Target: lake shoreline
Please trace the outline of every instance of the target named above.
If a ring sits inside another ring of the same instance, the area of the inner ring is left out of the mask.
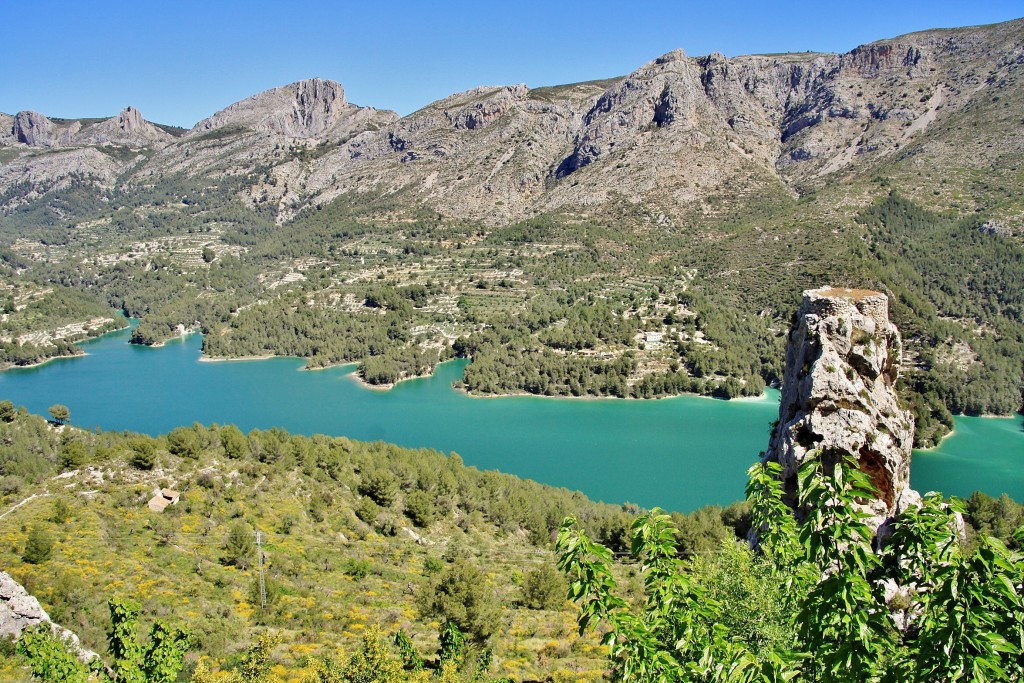
[[[197,327],[187,329],[181,333],[152,344],[141,344],[141,346],[147,346],[150,348],[163,348],[168,344],[186,340],[190,336],[197,333],[201,334],[201,330]]]
[[[39,368],[53,361],[65,359],[72,359],[90,355],[80,345],[86,343],[94,342],[110,335],[130,329],[130,322],[127,326],[105,331],[99,334],[92,335],[88,335],[83,339],[77,340],[71,343],[82,352],[69,355],[60,355],[50,356],[34,363],[20,365],[12,363],[0,368],[0,374],[10,370]]]
[[[5,372],[11,370],[39,368],[53,361],[65,359],[72,359],[87,356],[88,354],[83,351],[82,353],[67,355],[51,356],[39,361],[33,363],[21,365],[15,364],[10,364],[5,367],[0,368],[0,372]]]
[[[766,443],[765,424],[778,417],[778,391],[731,401],[689,394],[666,400],[615,400],[609,397],[541,397],[521,392],[521,396],[561,400],[470,401],[465,398],[506,398],[471,394],[458,384],[468,359],[439,363],[431,374],[396,390],[364,384],[350,366],[323,373],[300,373],[303,360],[261,363],[228,363],[214,357],[200,363],[202,336],[193,334],[152,353],[127,343],[127,331],[82,344],[89,357],[78,362],[57,363],[21,373],[0,373],[0,396],[41,415],[56,401],[69,407],[78,424],[155,435],[189,424],[236,424],[243,430],[279,428],[294,434],[343,436],[356,440],[459,453],[467,464],[483,469],[496,469],[540,482],[580,490],[593,499],[688,511],[710,504],[726,504],[742,499],[746,469]],[[1020,420],[959,422],[959,437],[916,459],[911,481],[920,490],[940,490],[947,494],[968,495],[976,488],[996,496],[1005,490],[1014,498],[1024,498],[1024,442]],[[144,402],[125,390],[126,377],[137,387],[148,389]],[[355,382],[337,381],[351,374]]]
[[[278,356],[272,354],[268,355],[254,356],[232,357],[228,358],[212,357],[202,354],[196,361],[202,363],[220,363],[243,362],[269,360],[270,359],[277,358]]]

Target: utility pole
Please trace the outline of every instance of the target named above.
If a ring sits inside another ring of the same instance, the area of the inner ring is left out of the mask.
[[[257,558],[260,594],[261,605],[261,609],[265,611],[266,605],[266,589],[264,572],[263,557],[261,546],[261,532],[257,529],[256,534]]]

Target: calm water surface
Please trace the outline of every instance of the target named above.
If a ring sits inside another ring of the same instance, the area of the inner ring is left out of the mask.
[[[765,399],[727,402],[688,396],[653,401],[569,400],[528,397],[473,398],[450,388],[461,375],[466,361],[443,363],[433,377],[406,381],[389,391],[367,390],[350,376],[355,366],[304,372],[302,360],[281,358],[254,361],[200,362],[201,337],[196,334],[157,349],[129,345],[127,330],[82,344],[88,356],[54,361],[39,367],[0,372],[0,396],[42,415],[54,402],[68,405],[74,425],[159,434],[186,423],[234,423],[244,430],[279,426],[293,433],[342,435],[361,440],[384,440],[410,447],[426,447],[459,453],[468,465],[512,473],[550,484],[581,490],[592,498],[618,503],[626,501],[686,511],[711,503],[725,504],[743,497],[746,469],[767,445],[769,423],[777,417],[778,392],[770,391]],[[996,496],[1003,492],[1024,501],[1024,432],[1021,415],[1014,418],[958,418],[955,433],[939,449],[916,454],[912,479],[916,488],[965,495],[978,488]]]

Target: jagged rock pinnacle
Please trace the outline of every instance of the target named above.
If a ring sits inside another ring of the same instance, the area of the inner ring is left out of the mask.
[[[902,351],[900,335],[895,325],[889,320],[887,295],[875,291],[826,287],[806,292],[789,334],[779,418],[764,459],[781,463],[786,492],[795,493],[797,469],[809,457],[820,457],[830,463],[850,455],[855,458],[860,469],[868,475],[877,490],[878,499],[865,503],[875,528],[919,500],[919,495],[908,486],[914,426],[912,414],[900,407],[894,387],[898,374]]]
[[[142,129],[145,122],[139,111],[131,106],[129,106],[120,112],[118,119],[118,126],[126,133],[131,133]]]

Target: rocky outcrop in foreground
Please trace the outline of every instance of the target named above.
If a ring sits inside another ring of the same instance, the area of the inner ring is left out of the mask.
[[[900,407],[894,388],[903,351],[898,330],[889,319],[887,295],[878,292],[827,287],[806,292],[789,334],[779,418],[764,459],[782,464],[785,489],[791,496],[795,494],[797,471],[807,458],[820,457],[829,463],[852,455],[877,489],[878,499],[864,502],[874,528],[920,500],[919,494],[908,486],[914,427],[912,414]]]
[[[70,644],[78,651],[80,660],[87,661],[97,657],[97,654],[81,647],[77,636],[72,632],[51,622],[49,617],[36,598],[31,595],[7,573],[0,571],[0,638],[13,637],[18,638],[25,629],[33,629],[43,623],[49,624],[55,633]]]

